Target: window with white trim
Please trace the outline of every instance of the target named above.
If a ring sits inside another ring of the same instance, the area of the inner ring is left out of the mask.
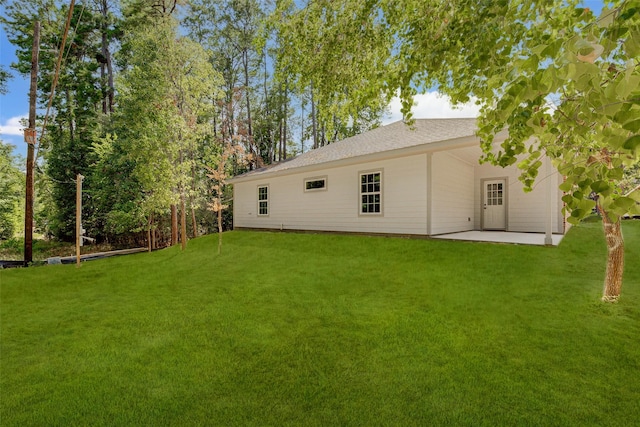
[[[360,214],[382,214],[382,173],[378,171],[376,172],[370,172],[360,173]]]
[[[258,216],[267,216],[269,212],[269,186],[258,186]]]
[[[304,180],[304,192],[311,191],[318,191],[327,189],[327,177],[318,177],[316,178],[309,178]]]

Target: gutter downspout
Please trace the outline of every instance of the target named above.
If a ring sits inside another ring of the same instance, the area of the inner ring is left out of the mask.
[[[432,158],[433,154],[430,152],[426,154],[427,181],[426,192],[427,190],[426,198],[427,202],[426,204],[427,216],[426,221],[427,219],[427,234],[428,236],[432,235],[432,175]]]

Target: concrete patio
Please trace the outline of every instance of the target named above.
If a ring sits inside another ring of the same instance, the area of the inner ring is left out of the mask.
[[[545,245],[545,233],[523,233],[515,232],[493,231],[467,231],[462,232],[430,236],[433,238],[449,240],[459,240],[483,242],[518,244],[533,245]],[[553,234],[552,236],[553,246],[557,246],[565,235]]]

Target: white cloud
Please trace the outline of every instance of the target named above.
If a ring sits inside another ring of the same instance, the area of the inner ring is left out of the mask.
[[[0,135],[8,135],[21,136],[25,133],[23,131],[27,124],[22,124],[21,121],[28,118],[27,114],[22,116],[12,117],[7,120],[4,124],[0,125]]]
[[[413,117],[417,119],[422,118],[455,118],[478,117],[480,108],[473,101],[454,107],[451,103],[450,98],[437,92],[432,92],[424,94],[419,94],[414,96]],[[383,118],[382,124],[388,124],[402,119],[400,98],[396,96],[392,100],[390,104],[390,113]]]

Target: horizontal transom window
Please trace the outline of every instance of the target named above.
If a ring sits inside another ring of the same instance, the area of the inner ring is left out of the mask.
[[[310,191],[325,190],[327,187],[327,178],[325,177],[316,177],[318,178],[313,178],[305,179],[304,182],[304,191]]]

